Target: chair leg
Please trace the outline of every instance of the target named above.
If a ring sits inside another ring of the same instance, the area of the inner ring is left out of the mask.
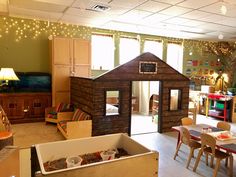
[[[191,148],[190,151],[188,158],[188,159],[187,163],[186,168],[188,168],[191,161],[191,159],[193,156],[194,152],[194,148]]]
[[[205,161],[207,167],[208,165],[208,153],[205,153]]]
[[[198,155],[195,162],[193,170],[195,172],[198,166],[200,159],[202,155],[203,151],[201,148],[198,153]]]
[[[216,177],[217,175],[218,170],[220,165],[220,160],[222,159],[217,158],[215,168],[213,173],[213,177]]]
[[[182,143],[183,142],[180,142],[177,147],[174,157],[174,161],[175,160],[177,155],[178,155],[178,152]]]
[[[214,163],[214,158],[215,157],[211,156],[211,160],[210,167],[214,168],[213,167]]]
[[[233,156],[231,153],[229,159],[228,157],[229,161],[229,176],[232,177],[233,177]]]

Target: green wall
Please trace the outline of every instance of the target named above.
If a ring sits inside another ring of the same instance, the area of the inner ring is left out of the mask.
[[[90,39],[92,34],[95,33],[111,34],[114,36],[115,46],[115,59],[114,64],[116,67],[119,63],[119,40],[120,36],[124,36],[137,37],[138,34],[111,30],[107,30],[76,25],[70,24],[56,23],[44,21],[33,20],[0,16],[0,67],[13,67],[15,71],[24,72],[50,72],[49,43],[49,36],[57,36],[74,37],[86,39]],[[145,39],[163,40],[163,60],[166,61],[166,47],[168,42],[179,42],[183,44],[184,50],[184,60],[183,73],[187,75],[186,70],[191,71],[190,75],[198,73],[199,68],[203,70],[206,68],[216,70],[217,66],[206,65],[207,61],[209,64],[212,60],[216,61],[216,56],[208,53],[203,53],[203,48],[208,43],[207,41],[187,40],[174,38],[140,34],[140,38],[141,50],[142,50]],[[194,61],[197,60],[202,61],[203,65],[191,66],[189,65],[190,61]],[[91,73],[95,76],[106,71],[94,71]],[[189,51],[193,51],[193,55],[189,55]]]

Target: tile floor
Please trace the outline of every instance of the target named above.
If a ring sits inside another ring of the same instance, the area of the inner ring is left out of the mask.
[[[212,175],[213,169],[205,165],[204,161],[201,161],[198,168],[196,173],[192,171],[195,159],[192,159],[189,169],[184,168],[187,161],[188,149],[184,146],[182,146],[178,157],[173,161],[173,156],[175,151],[177,134],[176,132],[170,132],[168,133],[162,133],[164,134],[155,133],[132,135],[132,138],[150,149],[155,150],[159,152],[159,177],[211,177]],[[48,141],[57,141],[63,139],[61,135],[56,131],[55,125],[45,125],[45,123],[31,123],[29,124],[16,124],[12,126],[15,133],[14,140],[15,138],[15,145],[23,148],[20,150],[21,168],[21,177],[30,177],[30,155],[29,148],[30,144],[34,144],[41,143]],[[213,119],[198,115],[197,119],[197,123],[206,123],[215,126],[218,120]],[[220,170],[218,173],[218,177],[227,177],[227,170],[222,163]],[[234,156],[234,177],[236,177],[236,156]],[[232,124],[232,130],[236,133],[236,123]],[[42,142],[42,136],[45,141]],[[29,132],[31,132],[29,137]],[[29,139],[27,140],[28,135]]]

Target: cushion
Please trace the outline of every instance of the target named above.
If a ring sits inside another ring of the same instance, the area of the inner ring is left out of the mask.
[[[77,108],[73,115],[72,120],[73,121],[90,120],[91,119],[90,115],[84,112],[78,108]]]
[[[56,108],[56,112],[64,112],[73,111],[73,105],[68,103],[62,103],[58,104]]]

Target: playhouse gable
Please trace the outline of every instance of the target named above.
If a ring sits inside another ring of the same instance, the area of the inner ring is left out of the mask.
[[[154,55],[150,53],[143,53],[143,54],[124,64],[119,66],[114,69],[103,74],[96,78],[94,79],[97,80],[120,80],[118,81],[125,80],[135,81],[150,80],[157,80],[161,81],[165,80],[186,80],[184,81],[190,80],[163,61]]]

